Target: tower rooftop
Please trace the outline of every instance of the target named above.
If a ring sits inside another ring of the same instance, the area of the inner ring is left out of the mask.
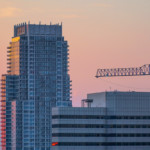
[[[18,36],[27,35],[47,35],[62,36],[62,23],[60,24],[52,24],[50,23],[49,25],[45,24],[40,24],[42,23],[36,24],[30,24],[30,22],[26,23],[24,23],[18,24],[14,26],[14,37]]]

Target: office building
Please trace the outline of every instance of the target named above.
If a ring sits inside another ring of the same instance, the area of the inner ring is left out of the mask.
[[[1,144],[2,150],[50,150],[51,142],[51,106],[64,107],[68,107],[72,106],[70,99],[70,78],[68,73],[69,55],[68,43],[64,39],[62,32],[62,25],[57,24],[53,25],[42,25],[30,24],[22,23],[24,24],[14,25],[14,35],[10,44],[8,48],[8,73],[2,76],[2,80],[1,119]]]
[[[91,102],[91,107],[71,108],[52,108],[52,150],[114,150],[150,150],[150,92],[104,92],[102,93],[93,93],[87,95],[88,102]]]

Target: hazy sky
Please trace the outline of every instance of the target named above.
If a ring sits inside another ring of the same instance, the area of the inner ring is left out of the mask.
[[[37,23],[49,24],[51,22],[54,24],[63,22],[63,34],[68,41],[70,46],[70,71],[73,87],[72,85],[73,106],[80,106],[80,99],[85,98],[87,93],[115,90],[128,91],[128,90],[141,91],[150,91],[150,77],[121,77],[97,79],[94,77],[96,73],[97,68],[126,67],[131,67],[140,66],[150,63],[150,0],[0,0],[0,74],[5,73],[6,71],[6,49],[13,35],[13,25],[24,22]]]

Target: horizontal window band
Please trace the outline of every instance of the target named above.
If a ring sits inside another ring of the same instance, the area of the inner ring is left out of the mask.
[[[150,124],[146,125],[142,125],[132,124],[113,124],[109,125],[101,124],[54,124],[53,123],[52,128],[150,128]]]
[[[54,115],[53,114],[52,119],[150,119],[150,116],[108,116],[94,115]]]
[[[150,146],[150,142],[54,142],[53,141],[52,146]],[[55,144],[56,143],[58,144]]]
[[[112,134],[114,133],[110,134],[105,134],[91,133],[54,133],[53,132],[52,137],[150,137],[150,132],[149,134],[145,133],[137,134],[136,132],[135,134],[133,133],[134,134],[129,133],[123,134],[125,133],[119,134]]]

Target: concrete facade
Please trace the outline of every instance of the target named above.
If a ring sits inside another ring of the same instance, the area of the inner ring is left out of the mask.
[[[103,93],[98,93],[88,94],[87,98],[93,99],[93,103],[91,108],[52,108],[52,150],[149,150],[150,148],[150,92],[105,92]],[[100,98],[98,101],[98,96]]]

